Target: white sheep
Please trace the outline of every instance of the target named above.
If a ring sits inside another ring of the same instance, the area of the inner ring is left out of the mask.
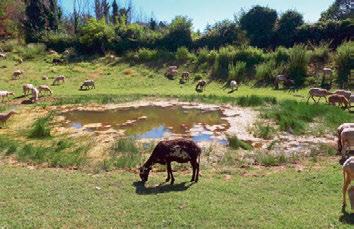
[[[15,80],[19,78],[20,76],[24,74],[25,73],[21,70],[17,70],[13,72],[13,80]]]
[[[234,80],[233,79],[230,83],[230,87],[232,91],[238,90],[237,89],[238,86],[236,81]]]
[[[95,89],[95,82],[92,80],[87,80],[85,81],[84,81],[80,87],[80,90],[83,90],[85,86],[86,89]]]
[[[346,205],[346,194],[348,190],[348,187],[353,179],[354,179],[354,157],[352,156],[345,161],[342,168],[343,170],[343,176],[344,180],[343,185],[343,207],[347,206]]]
[[[341,133],[340,138],[342,150],[341,151],[343,156],[346,152],[347,152],[351,150],[354,145],[354,127],[348,127],[350,128],[345,128]]]
[[[309,92],[309,96],[307,100],[307,104],[308,103],[310,98],[312,98],[315,103],[318,103],[319,102],[321,98],[325,98],[325,99],[328,104],[327,97],[327,96],[332,94],[334,94],[325,89],[319,88],[310,88]],[[314,97],[319,97],[318,101],[315,100]]]
[[[24,96],[27,96],[34,87],[32,84],[24,84],[23,87],[23,92]]]
[[[53,84],[54,85],[58,84],[62,82],[63,83],[65,83],[65,76],[61,75],[59,76],[58,76],[54,79]]]
[[[39,93],[40,94],[45,94],[42,92],[47,92],[51,95],[52,95],[52,91],[48,85],[41,85],[38,87]]]
[[[7,54],[6,56],[6,53],[0,53],[0,58],[6,58]]]
[[[6,97],[8,100],[8,96],[13,95],[14,97],[14,93],[13,92],[5,91],[0,91],[1,102],[2,101],[3,103]]]
[[[341,134],[344,129],[350,128],[354,128],[354,123],[344,123],[340,125],[337,129],[337,133],[338,141],[337,146],[338,144],[338,152],[339,154],[340,152],[341,154],[343,146],[342,148]]]
[[[37,88],[33,87],[31,90],[32,94],[31,100],[33,101],[31,102],[35,102],[38,101],[39,97],[39,90]]]

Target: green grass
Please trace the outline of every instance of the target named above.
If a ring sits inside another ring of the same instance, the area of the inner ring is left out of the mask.
[[[324,104],[307,104],[302,102],[292,101],[288,101],[282,101],[276,106],[266,110],[267,111],[261,114],[265,118],[270,118],[276,121],[279,126],[281,130],[291,132],[295,134],[303,134],[307,131],[309,123],[318,122],[320,126],[330,129],[334,130],[342,123],[349,122],[354,118],[351,114],[347,112],[343,112],[340,108],[326,105]],[[315,128],[312,132],[316,132]]]
[[[175,172],[176,182],[174,186],[166,185],[154,187],[165,179],[165,173],[153,173],[145,189],[137,183],[139,179],[137,174],[122,172],[116,172],[106,173],[95,176],[86,173],[47,169],[35,170],[24,168],[5,166],[0,167],[1,180],[0,193],[0,226],[7,228],[28,227],[37,228],[41,227],[124,228],[138,227],[151,228],[161,227],[178,228],[188,227],[205,228],[315,228],[344,227],[349,228],[354,221],[353,216],[341,213],[341,197],[340,190],[342,182],[342,176],[340,166],[334,161],[324,167],[314,169],[310,167],[301,173],[291,169],[273,173],[267,170],[261,171],[247,171],[256,174],[270,174],[258,176],[242,176],[234,174],[231,180],[225,181],[224,176],[208,173],[202,170],[203,175],[199,183],[188,187],[183,182],[190,180],[190,174],[185,175]]]
[[[122,168],[135,168],[141,163],[142,159],[142,155],[134,139],[130,138],[122,138],[117,140],[117,142],[113,145],[111,154],[111,158],[105,161],[104,162],[103,166],[103,170],[110,170],[111,167]]]
[[[276,129],[268,124],[269,125],[260,124],[262,123],[257,123],[255,127],[255,131],[254,131],[255,136],[260,138],[267,139],[267,140],[272,139],[276,131]]]
[[[262,152],[261,152],[256,155],[256,161],[259,165],[268,166],[277,166],[288,163],[291,160],[286,155],[282,154],[278,155],[266,154]]]
[[[8,156],[13,155],[18,161],[23,162],[35,164],[46,164],[50,167],[77,167],[81,166],[85,163],[87,159],[86,154],[90,146],[77,146],[69,140],[61,140],[57,142],[53,142],[51,146],[40,146],[29,143],[25,143],[19,142],[3,136],[0,136],[0,155],[2,154]]]

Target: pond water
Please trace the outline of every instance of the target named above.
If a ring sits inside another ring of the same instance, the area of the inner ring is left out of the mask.
[[[205,110],[194,108],[184,108],[181,106],[171,106],[167,107],[153,106],[145,106],[141,107],[135,107],[123,108],[101,111],[71,111],[61,114],[66,118],[67,122],[66,126],[87,131],[103,131],[111,129],[118,130],[124,130],[124,135],[140,139],[154,139],[167,138],[170,136],[174,136],[192,138],[195,142],[216,141],[223,144],[227,143],[224,133],[229,129],[229,123],[223,119],[224,117],[220,110]]]

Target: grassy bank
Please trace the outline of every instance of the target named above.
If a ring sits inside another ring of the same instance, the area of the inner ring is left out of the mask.
[[[40,170],[30,170],[26,168],[17,168],[5,166],[0,167],[1,180],[0,193],[0,227],[65,227],[69,226],[80,227],[202,227],[210,228],[217,227],[281,228],[290,226],[300,228],[349,227],[353,220],[353,216],[341,214],[341,198],[340,191],[342,179],[339,166],[335,160],[311,166],[300,173],[290,169],[273,173],[274,170],[245,170],[242,177],[238,174],[233,174],[230,180],[225,180],[223,175],[217,175],[203,171],[200,183],[188,187],[184,182],[189,180],[189,173],[184,175],[176,173],[177,185],[171,186],[153,187],[164,180],[165,173],[153,174],[146,189],[135,182],[139,179],[136,174],[119,172],[107,173],[93,176],[85,173],[46,169]]]

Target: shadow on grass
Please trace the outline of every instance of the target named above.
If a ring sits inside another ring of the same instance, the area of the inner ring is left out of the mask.
[[[354,213],[350,213],[346,212],[346,211],[343,207],[342,210],[343,215],[340,216],[339,221],[344,224],[354,225]]]
[[[172,185],[165,183],[163,183],[155,187],[145,187],[145,185],[143,182],[139,181],[138,182],[134,182],[133,185],[136,189],[136,193],[139,195],[152,195],[160,193],[177,192],[185,191],[191,187],[194,183],[191,183],[183,182],[179,184]]]

